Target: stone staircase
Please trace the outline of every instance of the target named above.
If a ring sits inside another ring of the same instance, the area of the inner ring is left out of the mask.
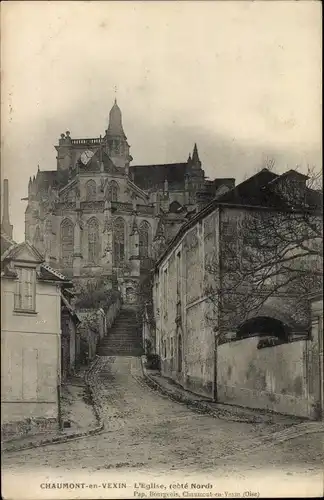
[[[131,307],[123,306],[117,318],[105,337],[100,342],[97,348],[97,354],[100,356],[140,356],[143,354],[142,337],[142,326],[137,317],[137,309]]]

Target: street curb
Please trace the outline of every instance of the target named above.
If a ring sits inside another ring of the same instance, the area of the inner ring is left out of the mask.
[[[141,365],[144,378],[147,385],[158,391],[172,400],[181,404],[186,404],[190,409],[201,410],[216,418],[225,419],[229,421],[232,421],[244,423],[264,423],[253,419],[253,417],[244,419],[240,418],[233,418],[231,410],[211,410],[208,405],[203,402],[195,400],[196,401],[191,400],[184,395],[169,392],[168,390],[163,387],[147,373],[144,364],[144,360],[141,356]],[[324,422],[318,421],[307,421],[299,423],[292,424],[282,430],[274,432],[268,436],[258,439],[257,446],[267,446],[289,440],[303,435],[324,432]],[[225,417],[229,414],[229,418]]]
[[[241,423],[263,423],[258,421],[257,417],[253,418],[253,417],[242,418],[233,416],[233,412],[229,410],[217,409],[213,410],[212,411],[208,405],[201,401],[196,400],[192,400],[179,393],[178,394],[169,392],[168,390],[163,387],[146,372],[143,362],[143,359],[141,358],[142,369],[143,375],[145,382],[148,386],[166,396],[167,398],[180,404],[183,404],[193,410],[203,412],[212,416],[215,418]]]
[[[92,384],[91,376],[95,370],[100,357],[96,356],[96,357],[92,364],[84,375],[84,379],[86,386],[90,393],[93,405],[93,408],[98,425],[86,431],[72,433],[67,435],[57,436],[49,439],[45,439],[39,442],[30,442],[24,445],[11,446],[5,447],[5,443],[2,444],[2,453],[7,453],[31,449],[35,449],[35,448],[58,444],[80,439],[98,434],[104,430],[104,424],[102,421],[100,411],[101,407],[98,401],[97,395],[95,394],[95,390]]]

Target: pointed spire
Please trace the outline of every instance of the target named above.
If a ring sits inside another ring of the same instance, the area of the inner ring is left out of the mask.
[[[117,99],[115,98],[113,107],[111,109],[109,115],[109,123],[107,133],[108,136],[119,137],[126,139],[122,124],[122,114],[120,109],[117,103]]]
[[[199,161],[199,158],[197,145],[196,142],[194,145],[193,154],[192,158],[194,162]]]
[[[197,145],[195,142],[194,146],[192,158],[192,162],[194,166],[202,167],[201,166],[201,160],[200,162],[198,151]]]
[[[188,158],[187,162],[190,163],[192,160],[190,152]]]
[[[13,227],[10,223],[9,210],[9,190],[8,179],[4,179],[3,184],[3,201],[2,214],[2,218],[1,229],[12,239]]]

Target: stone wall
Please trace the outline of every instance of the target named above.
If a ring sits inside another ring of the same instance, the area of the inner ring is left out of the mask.
[[[115,319],[118,314],[121,307],[121,301],[118,297],[116,301],[116,302],[110,305],[109,309],[106,312],[106,329],[105,334],[112,325],[114,323]]]
[[[226,402],[247,407],[260,408],[297,416],[315,418],[314,398],[308,389],[307,354],[311,345],[310,341],[301,340],[279,345],[258,349],[259,337],[252,337],[225,343],[217,347],[217,398],[219,402]]]
[[[307,360],[308,364],[307,370],[308,376],[308,388],[310,395],[314,398],[315,404],[315,409],[318,418],[324,420],[324,371],[323,348],[323,299],[318,297],[311,300],[311,342],[309,343],[308,358]]]
[[[205,300],[188,308],[186,314],[186,335],[184,339],[185,373],[184,385],[192,391],[213,398],[214,359],[214,333],[206,320],[206,309],[208,305]]]
[[[81,350],[80,354],[81,362],[86,363],[94,359],[99,341],[107,334],[107,331],[112,325],[119,312],[122,303],[118,297],[114,303],[110,305],[106,312],[101,309],[80,309],[76,311],[81,320],[81,324],[78,327],[78,333],[80,336]]]

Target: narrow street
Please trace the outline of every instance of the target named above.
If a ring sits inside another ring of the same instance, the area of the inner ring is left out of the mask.
[[[159,477],[176,478],[183,481],[185,477],[204,476],[204,480],[211,478],[219,484],[220,478],[244,480],[252,475],[265,478],[278,474],[287,481],[310,480],[313,486],[321,481],[324,456],[322,435],[312,434],[273,446],[269,450],[258,447],[257,439],[277,430],[263,424],[253,424],[228,421],[197,413],[151,390],[144,382],[139,358],[123,357],[101,357],[100,361],[98,390],[101,395],[105,430],[100,434],[75,441],[7,454],[2,460],[4,488],[8,483],[12,487],[19,479],[28,477],[28,482],[39,485],[45,477],[47,482],[69,477],[68,481],[77,481],[82,473],[87,474],[87,479],[98,477],[116,481],[120,477],[144,477],[146,481],[155,480]],[[42,498],[63,498],[60,490],[46,490]],[[119,490],[106,498],[128,498]],[[102,499],[108,494],[101,491]],[[84,497],[90,497],[87,491]]]

